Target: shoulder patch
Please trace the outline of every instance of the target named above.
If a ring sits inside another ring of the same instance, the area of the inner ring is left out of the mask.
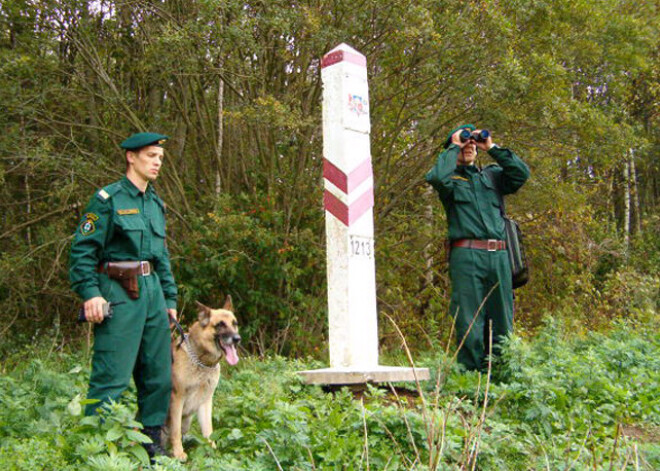
[[[485,166],[484,166],[482,171],[489,170],[495,170],[501,168],[501,166],[496,163],[491,163]]]
[[[154,200],[161,208],[164,213],[167,213],[167,206],[165,202],[156,194],[154,194]]]
[[[113,196],[121,190],[121,180],[108,185],[103,188],[97,192],[97,196],[100,201],[106,202]]]
[[[82,236],[86,236],[90,235],[95,232],[96,226],[95,228],[95,223],[100,217],[94,213],[86,213],[83,218],[83,220],[80,225],[80,232]]]

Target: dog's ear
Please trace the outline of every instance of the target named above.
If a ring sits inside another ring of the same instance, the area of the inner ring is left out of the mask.
[[[230,295],[227,295],[223,308],[223,309],[228,310],[233,312],[233,308],[232,299]]]
[[[210,319],[211,310],[212,309],[208,307],[197,301],[196,300],[196,304],[199,311],[198,316],[198,320],[202,326],[203,327],[205,327],[208,323]]]

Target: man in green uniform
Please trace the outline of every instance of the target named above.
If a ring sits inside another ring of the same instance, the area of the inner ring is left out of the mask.
[[[94,351],[88,397],[102,402],[87,406],[86,414],[94,414],[99,406],[110,400],[118,400],[133,376],[137,390],[138,404],[138,418],[144,426],[144,431],[155,442],[146,447],[151,456],[162,453],[160,446],[160,428],[165,422],[171,391],[171,364],[169,314],[176,318],[177,289],[171,270],[165,239],[165,205],[152,188],[162,166],[163,152],[161,145],[168,137],[154,133],[137,133],[122,142],[127,162],[126,175],[122,179],[103,188],[93,196],[75,233],[70,255],[70,279],[73,290],[83,299],[85,319],[94,324]],[[107,301],[115,305],[112,317],[104,319],[103,308]]]
[[[447,214],[450,251],[449,269],[452,288],[450,314],[455,317],[455,327],[459,349],[458,360],[466,369],[484,371],[487,366],[486,358],[490,350],[489,341],[492,328],[493,353],[497,353],[499,342],[513,330],[513,297],[511,268],[506,250],[504,222],[501,211],[500,196],[516,192],[527,180],[530,173],[526,164],[512,151],[495,145],[490,136],[480,141],[473,136],[463,141],[460,137],[462,130],[476,132],[474,125],[464,125],[451,131],[445,144],[445,151],[440,154],[435,165],[426,176],[426,180],[438,193]],[[474,164],[477,154],[477,148],[488,153],[498,163],[481,169]]]

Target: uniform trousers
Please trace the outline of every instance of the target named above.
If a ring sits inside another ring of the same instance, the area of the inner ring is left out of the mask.
[[[506,250],[491,251],[471,248],[453,247],[451,251],[449,268],[452,290],[450,312],[454,319],[458,345],[462,343],[457,359],[466,369],[483,371],[487,369],[487,356],[490,352],[490,330],[492,325],[492,352],[497,355],[502,340],[513,330],[513,295],[510,262]]]
[[[138,276],[140,295],[139,299],[134,300],[129,297],[119,283],[103,273],[99,274],[100,290],[105,299],[110,302],[124,302],[113,308],[113,316],[96,325],[94,329],[94,348],[88,395],[88,399],[99,399],[101,403],[89,404],[86,408],[86,415],[96,414],[98,408],[110,400],[118,401],[121,395],[129,386],[132,375],[136,386],[138,402],[138,419],[145,426],[159,426],[164,424],[169,406],[171,387],[171,367],[170,330],[165,301],[159,278],[156,273],[146,276]]]

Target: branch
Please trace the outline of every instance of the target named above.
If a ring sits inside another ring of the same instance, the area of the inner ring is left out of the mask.
[[[5,238],[14,233],[26,227],[28,227],[42,220],[54,215],[76,208],[80,205],[78,203],[74,203],[63,208],[60,208],[42,215],[36,218],[13,227],[13,228],[0,235],[0,239]]]

